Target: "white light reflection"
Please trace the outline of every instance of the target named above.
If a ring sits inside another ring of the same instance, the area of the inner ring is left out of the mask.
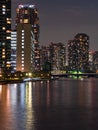
[[[2,85],[0,85],[0,95],[2,91]]]
[[[17,84],[14,84],[13,88],[14,87],[16,90]]]
[[[35,87],[35,82],[33,82],[32,86]]]
[[[20,97],[21,103],[22,107],[23,106],[25,101],[25,84],[23,82],[20,86],[20,95],[21,99]]]
[[[90,107],[92,107],[93,103],[92,105],[92,91],[93,83],[91,79],[88,83],[88,85],[86,87],[86,94],[87,92],[86,99],[86,105]]]
[[[30,107],[31,109],[32,105],[32,82],[26,82],[26,105],[27,103],[29,108]]]
[[[8,84],[7,89],[7,101],[11,102],[10,103],[10,105],[13,104],[11,105],[16,105],[17,97],[17,91],[16,86],[18,85],[14,84]],[[10,100],[11,101],[9,101],[9,100]]]
[[[43,84],[43,81],[39,82],[42,84]]]
[[[26,82],[26,111],[27,109],[26,116],[26,125],[27,129],[31,129],[32,127],[32,120],[34,123],[34,112],[33,107],[32,94],[32,82]],[[33,122],[33,126],[34,128],[34,124]]]
[[[11,94],[10,93],[10,89],[9,84],[6,89],[7,90],[6,97],[7,95],[6,103],[7,101],[7,106],[10,106],[11,103],[10,98]]]
[[[28,95],[29,93],[28,98],[29,99],[28,102],[29,106],[32,107],[32,84],[33,83],[29,82],[29,91]]]
[[[2,89],[2,85],[0,85],[0,99],[1,101]]]
[[[48,79],[47,84],[47,106],[51,105],[50,104],[50,83]]]
[[[79,85],[79,99],[78,97],[79,101],[79,104],[82,106],[86,105],[84,106],[88,107],[92,107],[92,84],[91,80],[85,79],[82,81],[81,82]]]

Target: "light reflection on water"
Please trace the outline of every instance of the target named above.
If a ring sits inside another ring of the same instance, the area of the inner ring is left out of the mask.
[[[75,80],[71,79],[65,79],[46,81],[42,81],[28,82],[16,84],[0,85],[0,130],[60,130],[58,129],[67,130],[74,130],[72,129],[81,130],[90,130],[97,129],[98,127],[98,122],[97,124],[98,118],[98,82],[97,78],[92,78],[88,79],[80,80],[76,79]]]

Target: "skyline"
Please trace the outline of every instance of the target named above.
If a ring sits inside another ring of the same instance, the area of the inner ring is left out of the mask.
[[[53,1],[43,0],[40,1],[36,0],[16,0],[12,1],[12,21],[16,22],[14,20],[16,16],[16,9],[19,4],[35,4],[38,10],[39,14],[40,32],[40,45],[46,45],[50,43],[51,42],[61,42],[67,44],[68,42],[68,40],[72,40],[77,33],[86,33],[90,38],[90,49],[94,50],[98,50],[98,39],[97,35],[98,31],[98,16],[97,18],[98,7],[97,9],[98,2],[97,0],[93,0],[93,2],[90,0],[83,1],[77,0],[72,1],[70,0],[65,0],[67,1],[61,0],[62,1],[58,0]]]

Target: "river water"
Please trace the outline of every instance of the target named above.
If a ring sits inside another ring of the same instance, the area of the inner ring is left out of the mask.
[[[41,81],[27,82],[14,84],[0,85],[0,130],[98,130],[98,79],[96,78],[74,79],[67,78],[63,79],[47,81]]]

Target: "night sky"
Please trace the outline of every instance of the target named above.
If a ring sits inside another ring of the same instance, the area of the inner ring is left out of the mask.
[[[98,50],[98,0],[12,0],[12,12],[13,22],[16,15],[16,8],[18,4],[35,4],[37,8],[39,13],[40,23],[40,44],[43,45],[49,44],[51,42],[61,42],[65,44],[69,41],[67,40],[73,40],[74,36],[78,33],[85,33],[90,36],[90,49],[93,50]]]

